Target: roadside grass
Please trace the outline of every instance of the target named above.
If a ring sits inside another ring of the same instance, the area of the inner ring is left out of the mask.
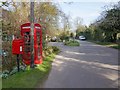
[[[118,44],[119,45],[109,46],[116,49],[120,49],[120,45]]]
[[[57,52],[51,54],[44,59],[42,64],[33,69],[32,69],[28,66],[25,71],[21,71],[11,76],[6,79],[3,79],[2,82],[2,86],[3,90],[5,88],[35,88],[38,83],[42,82],[42,81],[48,74],[50,70],[52,65],[50,64],[52,63],[54,58],[55,58],[55,55],[59,53],[59,51],[55,51]]]
[[[120,44],[108,42],[102,42],[94,41],[90,41],[97,44],[106,46],[111,48],[120,49]]]
[[[63,44],[65,45],[70,46],[79,46],[80,45],[78,41],[74,40],[69,40],[71,41],[67,41]]]

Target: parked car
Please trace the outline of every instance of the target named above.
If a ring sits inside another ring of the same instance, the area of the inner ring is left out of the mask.
[[[56,42],[57,41],[57,37],[53,36],[55,37],[52,37],[51,40],[52,42]]]
[[[79,36],[79,39],[82,40],[86,40],[85,36]]]

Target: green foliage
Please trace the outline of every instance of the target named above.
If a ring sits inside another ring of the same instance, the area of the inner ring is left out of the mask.
[[[61,35],[60,38],[62,40],[67,40],[65,41],[69,40],[69,36]]]
[[[30,3],[28,2],[15,2],[11,1],[11,5],[10,7],[14,8],[13,9],[13,10],[9,8],[9,6],[8,2],[3,2],[2,5],[4,6],[8,5],[9,10],[7,10],[3,8],[2,9],[2,19],[0,24],[2,25],[2,36],[3,44],[2,42],[3,47],[2,47],[3,49],[8,51],[9,55],[9,56],[3,58],[2,60],[3,66],[3,70],[4,70],[8,69],[7,70],[11,71],[14,66],[16,66],[16,60],[15,55],[12,55],[11,50],[12,52],[11,47],[12,34],[13,35],[15,35],[21,38],[20,33],[20,26],[25,23],[28,22],[30,22],[30,15],[29,10],[30,12],[30,6],[29,8]],[[51,36],[56,34],[57,33],[58,25],[58,18],[59,14],[58,10],[59,12],[58,6],[51,2],[42,2],[40,3],[35,3],[34,13],[35,15],[35,21],[36,23],[40,23],[42,27],[42,40],[43,48],[47,47],[46,33],[47,34]],[[46,52],[46,56],[47,55],[50,53]]]
[[[7,41],[2,43],[2,47],[6,52],[7,50],[7,56],[4,56],[2,59],[2,70],[7,70],[11,71],[14,66],[16,66],[16,59],[15,55],[12,54],[12,42],[11,41]]]
[[[120,44],[116,43],[109,42],[105,42],[95,41],[90,41],[93,42],[97,44],[106,46],[111,48],[120,49]]]
[[[81,35],[83,35],[86,29],[87,28],[83,25],[79,25],[77,28],[76,32],[76,36],[79,37]]]
[[[74,33],[71,33],[70,36],[72,39],[74,37]]]
[[[101,14],[101,18],[98,20],[97,20],[88,27],[86,29],[82,29],[83,26],[82,25],[80,29],[78,28],[77,27],[76,34],[77,32],[77,37],[81,35],[84,35],[88,40],[92,40],[104,42],[116,42],[118,38],[117,36],[120,32],[120,27],[119,29],[120,25],[120,3],[116,4],[110,9],[106,10],[103,10],[105,11]]]
[[[2,72],[1,76],[4,80],[5,79],[14,74],[18,72],[18,71],[17,67],[13,67],[13,69],[11,71],[5,70]],[[25,66],[20,65],[20,70],[24,71],[25,70]]]
[[[54,53],[56,54],[60,52],[59,48],[55,46],[48,46],[50,47],[45,47],[43,50],[43,58],[47,58],[45,57],[51,54]]]
[[[3,88],[36,88],[34,87],[38,84],[37,83],[42,81],[46,76],[49,72],[51,68],[51,64],[54,57],[54,54],[51,54],[45,58],[43,62],[44,63],[38,66],[34,69],[30,69],[30,67],[27,67],[27,70],[24,72],[20,72],[15,74],[11,76],[6,79],[3,79],[2,85],[3,83]]]
[[[72,40],[68,41],[67,40],[64,44],[64,45],[71,46],[79,46],[80,45],[78,41]]]
[[[19,73],[14,74],[6,79],[3,79],[3,83],[1,84],[3,84],[3,88],[35,88],[38,82],[41,83],[44,78],[46,77],[49,72],[51,68],[51,64],[55,56],[55,54],[58,54],[59,53],[59,49],[55,46],[51,46],[44,49],[45,51],[46,49],[49,54],[50,55],[47,55],[44,59],[42,64],[38,66],[34,69],[30,69],[29,65],[24,72],[20,71]],[[22,67],[21,68],[22,70]]]
[[[50,36],[55,36],[57,32],[58,26],[58,19],[59,13],[58,15],[59,11],[58,13],[58,7],[54,4],[51,2],[43,2],[39,3],[35,3],[35,12],[36,20],[42,25],[43,31],[42,29],[44,39],[43,43],[46,39],[46,34]],[[47,46],[45,44],[47,43],[45,41],[44,46]]]
[[[58,54],[60,52],[59,48],[55,46],[51,46],[53,50],[54,53]]]
[[[110,46],[110,47],[120,50],[120,45],[119,44],[117,45]]]
[[[98,27],[102,29],[105,33],[106,37],[105,36],[106,41],[112,42],[116,42],[117,38],[117,35],[120,31],[120,27],[119,29],[120,23],[120,3],[117,4],[113,6],[115,7],[111,7],[113,8],[105,11],[104,12],[104,17],[100,20],[99,21]]]
[[[2,72],[1,77],[3,78],[7,78],[9,74],[9,72],[10,71],[6,70]]]

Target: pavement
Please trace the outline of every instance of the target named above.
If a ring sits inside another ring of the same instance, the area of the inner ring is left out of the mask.
[[[80,41],[80,46],[72,47],[63,45],[63,43],[57,42],[53,42],[49,43],[50,45],[59,47],[61,50],[61,52],[56,57],[52,64],[52,68],[48,76],[44,82],[40,85],[38,86],[41,88],[117,88],[118,86],[118,50],[95,44],[90,42],[84,41]]]

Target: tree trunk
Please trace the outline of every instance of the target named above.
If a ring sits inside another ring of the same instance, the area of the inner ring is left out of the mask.
[[[113,42],[116,42],[117,38],[117,33],[113,33]]]

